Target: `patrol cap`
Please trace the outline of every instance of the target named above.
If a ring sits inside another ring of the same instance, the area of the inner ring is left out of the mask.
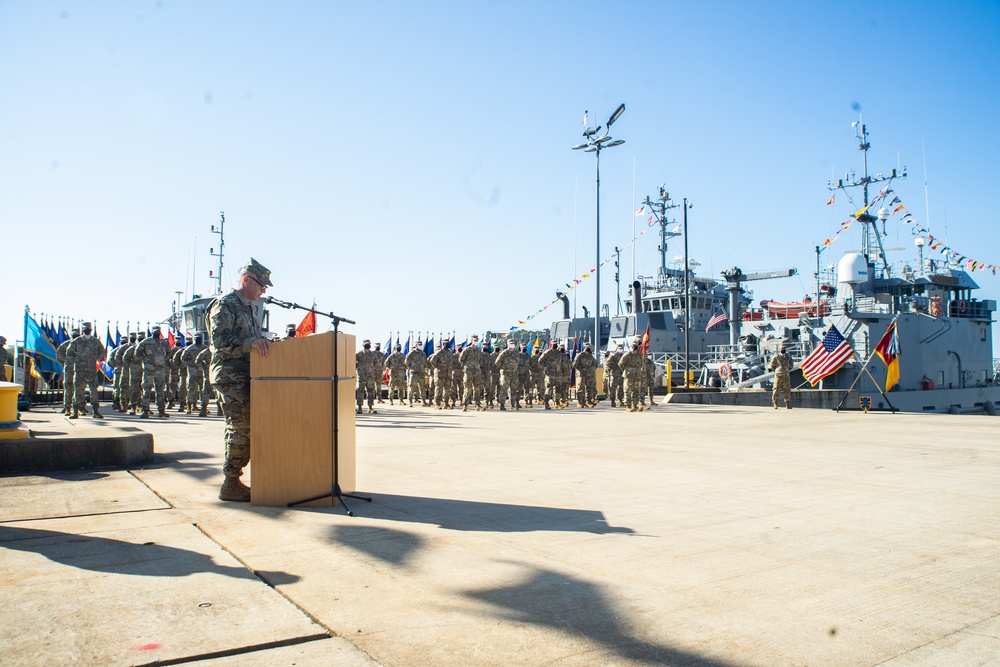
[[[286,326],[286,331],[290,331],[297,330],[297,326],[294,324],[289,324],[287,325]]]
[[[422,340],[418,339],[415,341],[415,345],[422,345]]]
[[[270,279],[270,270],[265,267],[256,260],[251,257],[243,268],[244,271],[250,274],[263,285],[267,287],[272,287],[273,285]]]
[[[397,343],[394,347],[395,351],[401,351],[402,347],[402,345]]]
[[[83,322],[85,323],[82,323],[81,327],[84,332],[88,332],[92,330],[92,323],[88,322]]]
[[[81,332],[79,328],[74,328],[70,331],[73,336],[77,336],[80,335]]]

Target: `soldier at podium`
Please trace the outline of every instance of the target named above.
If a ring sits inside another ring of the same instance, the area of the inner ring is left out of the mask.
[[[215,299],[208,308],[210,346],[212,357],[210,375],[226,420],[225,441],[224,482],[219,494],[220,500],[250,502],[250,489],[240,481],[243,469],[250,462],[250,349],[255,348],[265,357],[270,351],[270,341],[263,337],[261,326],[254,315],[253,302],[259,299],[271,284],[270,271],[251,257],[238,274],[238,287]]]

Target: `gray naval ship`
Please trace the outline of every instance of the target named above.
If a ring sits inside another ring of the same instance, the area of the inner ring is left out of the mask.
[[[745,287],[746,282],[796,275],[796,268],[745,274],[738,266],[722,272],[723,280],[696,276],[685,253],[683,264],[671,267],[666,262],[667,240],[678,233],[668,231],[667,211],[674,206],[662,187],[658,202],[646,201],[661,227],[661,264],[655,279],[634,281],[624,314],[601,320],[601,347],[609,350],[650,333],[649,348],[661,377],[669,371],[673,385],[691,383],[707,391],[698,402],[734,403],[736,393],[770,388],[773,375],[766,370],[770,358],[784,344],[796,362],[792,380],[797,406],[916,412],[993,412],[1000,397],[998,370],[992,348],[992,318],[997,301],[976,298],[977,282],[961,267],[922,258],[924,236],[915,240],[922,253],[916,269],[906,264],[895,270],[886,257],[885,228],[894,180],[905,178],[905,169],[870,175],[868,169],[868,130],[860,122],[854,124],[865,164],[861,175],[830,182],[831,191],[861,190],[865,206],[851,217],[862,227],[862,251],[846,253],[833,270],[821,270],[817,246],[816,295],[797,303],[760,302],[761,308],[752,308],[752,292]],[[834,327],[856,352],[841,368],[811,387],[799,366]],[[874,349],[892,322],[897,326],[899,383],[885,392],[886,367]],[[595,328],[593,318],[570,318],[566,316],[552,325],[553,338],[564,339]]]

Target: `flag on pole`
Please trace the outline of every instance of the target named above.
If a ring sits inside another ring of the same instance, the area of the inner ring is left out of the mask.
[[[889,326],[876,346],[875,351],[885,364],[887,368],[887,372],[885,384],[885,391],[887,392],[899,382],[899,365],[900,347],[895,319]]]
[[[831,196],[827,203],[827,206],[834,204],[835,198],[835,194]]]
[[[314,312],[308,312],[300,323],[296,329],[296,337],[300,338],[315,333],[316,327],[316,317]]]
[[[410,344],[412,336],[412,333],[408,338],[403,350],[402,354],[405,356],[409,354],[410,348]]]
[[[391,353],[392,343],[391,331],[386,343],[385,348],[383,351],[383,356],[386,360]]]
[[[706,331],[708,331],[719,324],[727,322],[728,318],[724,311],[720,308],[716,308],[714,313],[708,322],[706,327]]]
[[[168,331],[168,347],[171,349],[175,347],[176,342],[176,338],[173,331]]]
[[[854,350],[835,326],[831,326],[820,345],[815,348],[802,363],[800,367],[806,379],[813,387],[821,380],[839,370],[854,354]]]
[[[645,205],[641,206],[635,211],[634,216],[635,218],[641,217],[644,213]]]
[[[110,329],[109,324],[107,328],[106,339],[106,348],[111,349],[115,348],[116,346],[112,338],[110,333]]]
[[[639,352],[640,354],[644,355],[648,352],[650,341],[650,326],[648,323],[641,340]]]

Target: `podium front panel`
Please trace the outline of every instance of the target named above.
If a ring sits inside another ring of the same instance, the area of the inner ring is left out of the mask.
[[[339,363],[334,367],[333,332],[275,343],[266,359],[253,350],[251,358],[251,505],[282,506],[311,497],[331,493],[334,481],[333,453],[335,436],[338,457],[336,474],[343,493],[356,491],[355,418],[355,336],[343,334],[338,335],[336,356]],[[306,506],[332,506],[335,502],[327,496]],[[337,393],[336,435],[334,431],[334,396],[335,384]]]

